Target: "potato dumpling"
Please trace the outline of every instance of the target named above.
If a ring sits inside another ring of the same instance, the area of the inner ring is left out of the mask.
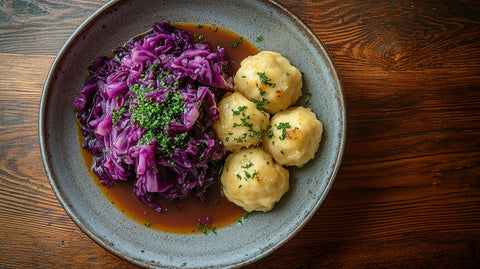
[[[295,107],[282,112],[278,113],[272,117],[268,131],[264,133],[263,140],[263,145],[266,151],[268,151],[277,162],[282,165],[301,167],[313,158],[318,149],[322,137],[323,127],[322,123],[318,120],[315,114],[309,109],[302,107]]]
[[[302,76],[298,69],[290,64],[290,61],[278,53],[269,51],[263,51],[255,55],[247,57],[241,62],[241,66],[234,77],[235,90],[242,93],[249,99],[256,103],[266,111],[272,114],[279,112],[294,104],[302,94],[301,90],[302,86]]]
[[[262,135],[268,126],[269,122],[269,114],[261,110],[257,109],[256,105],[249,100],[239,92],[233,92],[235,93],[225,95],[219,103],[218,105],[219,113],[219,119],[215,124],[213,128],[218,138],[222,140],[226,149],[232,151],[238,150],[244,147],[248,147],[253,145],[257,145],[261,142]]]
[[[222,191],[227,199],[248,211],[268,211],[272,210],[275,204],[289,190],[289,174],[288,170],[278,164],[272,159],[271,155],[262,148],[247,148],[230,154],[227,158],[221,175]]]

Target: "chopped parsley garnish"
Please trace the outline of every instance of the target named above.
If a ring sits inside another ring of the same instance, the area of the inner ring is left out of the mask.
[[[310,102],[309,96],[310,98],[312,95],[307,89],[305,92],[305,97],[304,101],[306,105],[307,103],[307,106]]]
[[[261,83],[267,86],[272,86],[270,87],[274,88],[276,84],[275,83],[271,83],[271,78],[268,78],[265,74],[265,72],[261,73],[263,72],[257,72],[257,74],[259,77]]]
[[[241,124],[235,123],[233,123],[233,127],[242,126],[242,127],[246,127],[250,128],[249,130],[253,127],[253,123],[249,122],[250,116],[245,116],[245,117],[240,119],[242,123]]]
[[[241,168],[245,169],[244,171],[243,169],[243,178],[242,175],[240,173],[236,173],[235,175],[239,180],[243,180],[247,181],[250,179],[257,177],[259,173],[259,171],[255,169],[254,168],[253,173],[249,173],[251,172],[247,170],[248,169],[254,166],[254,163],[250,162],[246,164],[241,166]],[[243,185],[239,184],[239,188]]]
[[[254,130],[254,125],[251,121],[250,115],[246,115],[245,110],[249,107],[245,106],[240,106],[236,109],[232,109],[233,116],[237,116],[241,115],[243,117],[240,117],[240,122],[234,122],[232,125],[233,128],[240,127],[244,127],[248,129],[244,132],[238,137],[234,137],[233,140],[239,143],[243,143],[246,142],[248,138],[252,138],[256,137],[260,139],[260,143],[261,142],[263,131],[260,131]],[[233,133],[229,132],[228,135],[233,135]],[[225,141],[229,141],[227,140],[228,136]],[[263,111],[262,112],[266,115]],[[257,107],[258,109],[258,104]]]
[[[249,108],[245,105],[243,106],[239,106],[237,109],[237,110],[232,109],[233,115],[236,116],[238,115],[246,109]]]
[[[287,133],[287,129],[291,128],[290,124],[288,123],[290,122],[282,122],[275,126],[278,130],[282,130],[282,134],[279,138],[280,140],[284,140],[286,137]]]
[[[272,139],[274,135],[273,132],[273,130],[271,130],[272,126],[270,125],[268,125],[266,130],[267,134],[267,138],[270,139]]]
[[[243,135],[239,137],[234,137],[234,141],[239,142],[237,143],[242,143],[246,141],[247,133],[243,133]]]
[[[264,37],[261,35],[257,35],[256,40],[258,42],[260,42],[264,40]]]
[[[240,37],[240,39],[236,40],[233,45],[230,46],[233,48],[237,48],[240,43],[243,42],[243,37]]]
[[[165,90],[167,90],[172,87],[177,87],[179,83],[178,79],[177,81],[176,79],[174,83],[169,82],[171,83],[168,84],[166,83],[165,78],[170,78],[168,79],[173,80],[174,76],[168,72],[162,72],[157,75],[157,77],[156,77],[160,84],[160,87]],[[154,89],[152,88],[151,88],[150,91]]]
[[[258,86],[258,84],[256,84],[257,89],[258,88],[260,95],[264,95],[266,92],[265,90]]]
[[[182,146],[187,135],[187,133],[180,134],[173,139],[168,136],[168,127],[171,122],[179,122],[186,104],[180,92],[168,85],[164,89],[169,90],[162,103],[155,102],[152,98],[148,98],[144,95],[153,90],[149,88],[141,88],[137,83],[130,90],[135,92],[135,96],[129,108],[132,114],[131,123],[136,123],[137,126],[142,128],[146,131],[139,142],[142,142],[148,145],[154,138],[163,150],[170,154],[178,147]]]
[[[249,163],[243,166],[240,167],[246,169],[247,169],[253,166],[254,164],[251,162],[249,162]]]
[[[117,122],[121,120],[123,114],[126,112],[127,108],[125,106],[120,109],[111,111],[113,115],[112,120],[112,126],[116,124]]]
[[[265,97],[261,97],[263,98],[259,100],[254,99],[250,100],[257,105],[256,106],[258,110],[262,110],[263,106],[267,101],[268,103],[268,101]]]
[[[236,221],[239,223],[242,224],[242,221],[248,218],[251,214],[251,212],[248,212],[248,211],[244,213],[242,219]]]
[[[201,233],[207,234],[211,231],[212,232],[215,234],[217,234],[216,227],[213,227],[207,224],[203,224],[199,222],[197,222],[197,228],[203,232]]]

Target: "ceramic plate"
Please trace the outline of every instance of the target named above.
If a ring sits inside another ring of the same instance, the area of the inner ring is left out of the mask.
[[[47,78],[41,102],[39,126],[42,155],[47,174],[53,189],[62,205],[77,225],[96,242],[113,253],[135,264],[147,267],[171,267],[198,268],[239,267],[257,260],[269,254],[294,236],[314,214],[325,198],[339,167],[345,141],[345,111],[341,84],[334,66],[325,48],[313,32],[297,17],[280,5],[272,1],[252,0],[197,1],[189,0],[136,0],[110,2],[87,19],[73,34],[57,56]],[[109,202],[92,179],[83,162],[76,125],[76,119],[72,102],[83,85],[89,63],[98,56],[105,55],[134,36],[148,30],[152,24],[165,20],[175,23],[191,23],[220,26],[234,32],[251,41],[261,50],[272,50],[280,53],[290,60],[292,64],[304,73],[304,87],[311,93],[309,106],[324,124],[324,136],[315,159],[300,169],[290,169],[292,179],[290,190],[271,212],[252,215],[241,224],[237,223],[218,229],[217,234],[171,234],[150,229],[130,219]],[[255,37],[260,34],[265,37],[262,42],[255,42]]]

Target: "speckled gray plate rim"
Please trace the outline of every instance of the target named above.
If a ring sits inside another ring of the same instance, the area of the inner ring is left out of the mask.
[[[137,265],[152,268],[216,268],[241,267],[268,255],[290,239],[310,220],[325,198],[339,169],[346,138],[346,115],[341,82],[327,51],[314,32],[297,17],[276,2],[264,0],[227,0],[223,1],[203,0],[174,0],[170,1],[142,0],[109,2],[91,16],[76,30],[63,47],[56,58],[47,77],[40,105],[39,124],[39,136],[44,166],[52,188],[65,210],[76,224],[97,243],[113,253]],[[290,168],[291,176],[290,190],[271,212],[253,214],[241,224],[237,223],[218,229],[217,234],[174,234],[155,231],[130,219],[112,205],[98,188],[84,165],[80,148],[73,105],[73,99],[83,85],[89,63],[95,58],[107,54],[136,35],[149,29],[152,24],[166,20],[177,23],[187,22],[224,27],[251,41],[261,50],[272,50],[282,54],[304,73],[304,88],[311,93],[309,106],[324,124],[324,136],[315,159],[300,169]],[[254,42],[257,35],[265,36],[263,42]]]

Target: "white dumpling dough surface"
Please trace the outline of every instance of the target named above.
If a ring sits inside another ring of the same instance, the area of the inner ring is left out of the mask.
[[[274,206],[289,189],[289,171],[274,161],[269,153],[262,148],[247,148],[230,154],[227,158],[221,176],[222,190],[227,199],[248,211],[268,211],[273,210]]]
[[[323,128],[322,122],[318,120],[315,114],[310,109],[299,106],[300,107],[293,107],[285,111],[276,114],[272,117],[268,131],[264,133],[263,140],[263,145],[266,151],[270,153],[275,160],[281,165],[302,167],[310,160],[314,158],[315,154],[319,147],[320,142],[322,138]]]
[[[257,109],[256,105],[249,100],[239,92],[234,92],[224,96],[218,105],[219,113],[219,119],[214,125],[214,130],[217,136],[223,143],[226,149],[232,151],[236,151],[246,147],[257,145],[261,142],[262,134],[268,126],[269,122],[269,114],[261,110]]]
[[[302,76],[300,72],[296,67],[292,66],[289,60],[278,53],[270,51],[263,51],[255,55],[245,58],[241,63],[241,65],[234,78],[234,83],[235,91],[241,92],[245,96],[256,103],[262,103],[261,107],[270,114],[274,114],[287,108],[295,103],[301,95],[302,81]]]

